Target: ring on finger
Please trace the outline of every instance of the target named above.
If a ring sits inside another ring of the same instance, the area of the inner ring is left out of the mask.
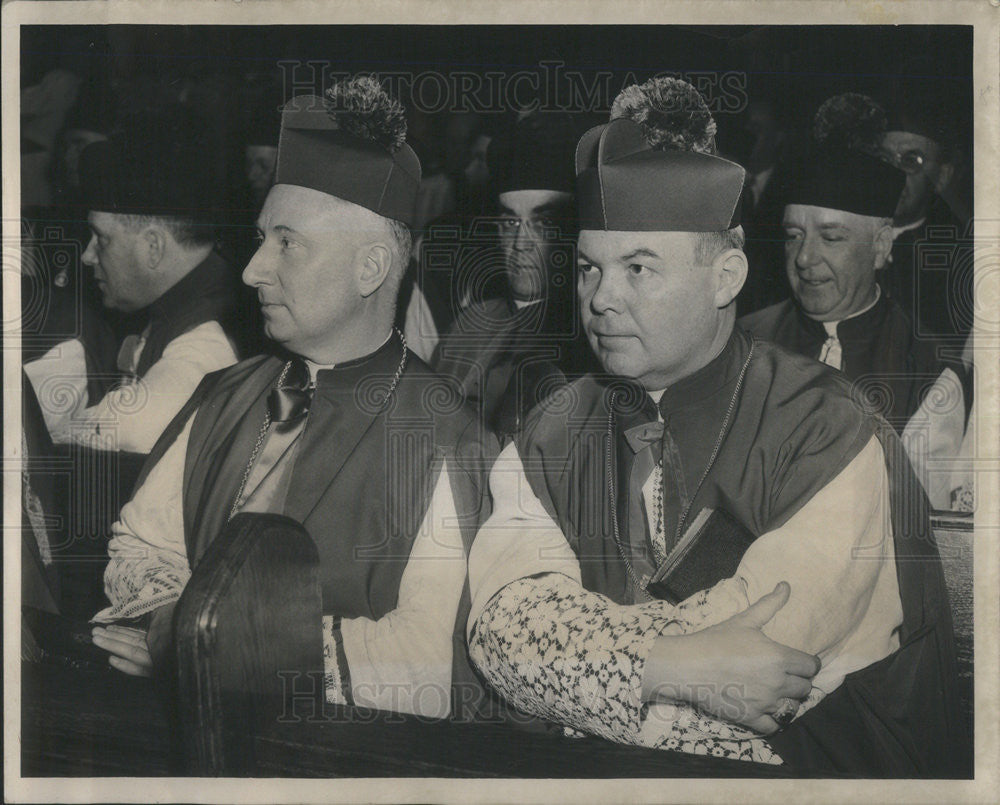
[[[798,711],[799,707],[799,702],[793,699],[785,697],[779,700],[779,705],[777,710],[773,713],[771,717],[782,729],[788,726],[794,718]]]

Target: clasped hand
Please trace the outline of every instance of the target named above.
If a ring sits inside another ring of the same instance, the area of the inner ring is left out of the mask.
[[[782,582],[746,610],[714,626],[686,635],[661,636],[656,640],[647,662],[643,680],[643,693],[646,700],[682,700],[718,718],[746,726],[764,736],[779,730],[779,725],[771,716],[780,710],[785,699],[800,701],[810,693],[812,679],[820,669],[819,658],[769,639],[761,630],[787,602],[790,594],[789,584]]]

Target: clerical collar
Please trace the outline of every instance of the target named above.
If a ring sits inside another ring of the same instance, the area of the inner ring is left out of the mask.
[[[837,328],[840,323],[861,316],[874,308],[881,298],[880,286],[876,284],[876,292],[875,297],[872,302],[860,310],[847,316],[843,319],[835,321],[825,321],[821,322],[826,332],[830,336],[837,336]]]
[[[304,359],[309,370],[312,384],[316,385],[319,372],[353,367],[366,362],[374,358],[375,356],[384,351],[393,339],[394,331],[390,329],[390,331],[379,347],[374,351],[363,356],[336,364],[320,364],[305,358]]]
[[[678,409],[698,404],[711,396],[729,384],[738,377],[750,346],[750,338],[740,327],[736,326],[720,353],[702,368],[662,390],[648,392],[661,411]]]

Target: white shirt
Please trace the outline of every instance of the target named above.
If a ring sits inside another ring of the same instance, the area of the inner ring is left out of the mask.
[[[238,361],[235,347],[216,320],[200,324],[169,342],[158,361],[143,376],[109,391],[101,401],[86,407],[87,373],[83,345],[76,339],[58,344],[42,357],[25,365],[24,369],[36,393],[47,427],[54,442],[58,444],[77,443],[94,449],[148,453],[167,425],[180,410],[206,374],[226,367]],[[143,346],[142,340],[136,342],[132,354],[119,356],[127,365],[135,366]]]

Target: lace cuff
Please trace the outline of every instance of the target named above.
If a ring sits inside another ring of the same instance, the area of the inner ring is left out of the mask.
[[[660,600],[633,606],[620,606],[601,595],[584,590],[564,577],[552,575],[536,579],[521,579],[506,586],[486,605],[470,636],[470,656],[492,685],[517,708],[563,725],[569,731],[582,731],[621,743],[772,763],[782,762],[766,742],[751,731],[707,715],[684,702],[643,704],[641,697],[643,669],[653,642],[662,634],[681,634],[698,629],[710,604],[707,590],[676,607]]]

